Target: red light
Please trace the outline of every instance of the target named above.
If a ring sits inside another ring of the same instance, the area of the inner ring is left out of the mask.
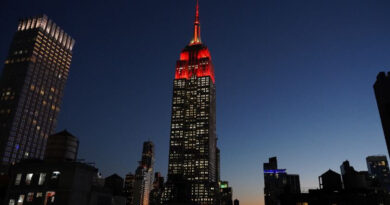
[[[200,36],[199,8],[199,4],[198,0],[197,1],[196,8],[196,12],[194,26],[194,36],[192,40],[188,46],[182,51],[180,55],[180,59],[177,63],[175,75],[175,79],[188,79],[192,77],[190,76],[197,75],[195,76],[200,77],[209,76],[212,80],[215,84],[215,79],[213,66],[211,62],[211,56],[209,51],[207,47],[202,44]]]
[[[206,58],[211,58],[210,53],[208,49],[203,49],[199,51],[198,52],[197,59]]]
[[[189,59],[189,52],[187,51],[185,51],[181,53],[180,56],[180,60],[183,61],[188,61]]]
[[[184,50],[180,55],[180,59],[177,63],[175,75],[175,79],[187,79],[191,78],[191,76],[195,75],[198,77],[210,76],[213,82],[215,83],[215,78],[213,66],[211,62],[211,56],[209,50],[205,47],[201,47],[194,49],[191,46],[188,50]]]

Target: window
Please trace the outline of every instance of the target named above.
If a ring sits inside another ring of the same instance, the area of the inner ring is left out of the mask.
[[[26,176],[26,180],[25,181],[26,185],[30,185],[31,184],[32,176],[33,178],[33,173],[28,173]]]
[[[52,179],[58,179],[58,178],[60,174],[60,172],[58,171],[53,171],[51,178]]]
[[[34,192],[29,192],[27,196],[27,202],[32,202],[34,197]]]
[[[47,192],[46,193],[46,197],[45,201],[48,202],[54,203],[55,197],[55,192],[53,191],[49,191]]]
[[[10,199],[9,204],[7,205],[15,205],[15,200],[14,199]]]
[[[38,184],[39,185],[43,185],[45,181],[46,175],[46,173],[40,173]]]
[[[16,175],[15,184],[16,185],[20,185],[21,180],[22,176],[22,174],[20,173]]]
[[[24,197],[24,195],[20,195],[18,201],[17,205],[23,205],[25,195]]]

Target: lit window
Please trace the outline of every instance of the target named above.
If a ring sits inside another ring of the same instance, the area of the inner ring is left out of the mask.
[[[27,202],[32,202],[34,197],[34,192],[29,192],[27,196]]]
[[[54,203],[55,197],[55,192],[51,191],[47,192],[46,193],[46,197],[45,201],[48,202]]]
[[[15,200],[14,199],[10,199],[9,204],[10,205],[15,205]]]
[[[18,201],[17,205],[23,205],[25,195],[24,197],[24,195],[20,195]]]
[[[53,171],[51,178],[52,179],[57,179],[59,177],[60,173],[59,171]]]
[[[26,176],[26,180],[25,181],[26,185],[30,185],[31,184],[31,180],[33,176],[33,173],[28,173]]]
[[[39,185],[43,185],[45,181],[46,173],[40,173],[38,184]]]
[[[16,177],[15,181],[15,185],[20,185],[21,180],[22,176],[22,174],[17,174]]]

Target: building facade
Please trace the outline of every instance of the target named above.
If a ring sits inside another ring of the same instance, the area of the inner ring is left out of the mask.
[[[227,181],[221,181],[220,184],[219,201],[220,205],[233,205],[233,192],[232,187],[230,187]]]
[[[46,141],[49,135],[54,132],[57,122],[57,117],[59,112],[65,85],[67,80],[72,56],[72,52],[75,41],[51,20],[46,15],[36,17],[21,19],[12,41],[2,74],[0,81],[0,157],[3,165],[7,165],[14,162],[17,162],[24,158],[36,158],[43,159],[45,151]]]
[[[163,204],[201,204],[203,205],[216,204],[218,188],[217,173],[218,164],[217,159],[216,116],[216,99],[215,78],[213,66],[209,49],[202,42],[200,37],[199,4],[197,2],[194,26],[194,35],[191,41],[182,51],[179,59],[176,64],[175,78],[173,84],[173,92],[169,157],[168,176],[167,181],[163,195]]]
[[[285,169],[279,169],[277,163],[277,157],[273,157],[269,158],[269,162],[263,164],[264,176],[264,189],[265,205],[277,205],[282,204],[281,199],[285,197],[285,195],[294,195],[300,193],[300,184],[299,175],[295,175],[287,174]]]
[[[133,205],[134,203],[134,189],[135,179],[135,175],[131,173],[128,173],[125,178],[124,186],[124,190],[123,193],[126,198],[126,205]]]
[[[366,159],[368,171],[368,173],[373,183],[371,184],[374,186],[383,188],[387,190],[388,191],[390,191],[390,172],[388,162],[386,156],[382,155],[384,156],[368,156]]]
[[[25,159],[11,166],[9,170],[10,180],[4,204],[9,205],[37,204],[50,205],[58,204],[59,205],[85,205],[89,204],[93,190],[93,186],[94,182],[98,176],[98,170],[89,164],[77,162],[74,160],[64,160],[68,157],[68,152],[51,152],[57,148],[60,150],[67,150],[72,149],[74,145],[68,143],[67,139],[69,138],[68,133],[63,136],[65,131],[49,136],[49,141],[52,136],[58,143],[54,143],[47,146],[52,151],[45,155],[48,159],[41,160],[39,159]],[[54,157],[49,153],[55,153]],[[78,141],[76,137],[71,137],[76,139]],[[63,140],[58,139],[63,138]]]
[[[161,203],[161,199],[162,193],[164,190],[164,176],[163,178],[160,172],[156,172],[154,176],[153,187],[150,193],[149,202],[150,205],[160,205]]]
[[[135,174],[134,191],[133,201],[134,205],[149,205],[149,201],[150,193],[152,188],[153,178],[154,154],[154,144],[150,141],[146,141],[148,142],[144,142],[143,147],[142,158],[140,162],[140,164],[136,170]]]
[[[95,167],[79,162],[48,162],[40,160],[26,159],[10,167],[10,182],[5,203],[7,205],[32,204],[43,204],[48,205],[52,204],[75,205],[85,205],[89,202],[92,189],[93,180],[97,175],[97,170]]]

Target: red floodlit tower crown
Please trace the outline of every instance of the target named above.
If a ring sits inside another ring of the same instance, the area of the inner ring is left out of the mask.
[[[194,24],[194,35],[189,45],[186,46],[182,51],[180,55],[180,60],[177,61],[175,76],[175,79],[188,79],[195,75],[198,77],[210,76],[210,77],[215,84],[215,79],[213,66],[211,60],[211,56],[209,51],[206,45],[202,44],[200,32],[199,9],[199,1],[197,0],[196,8],[196,12]]]

